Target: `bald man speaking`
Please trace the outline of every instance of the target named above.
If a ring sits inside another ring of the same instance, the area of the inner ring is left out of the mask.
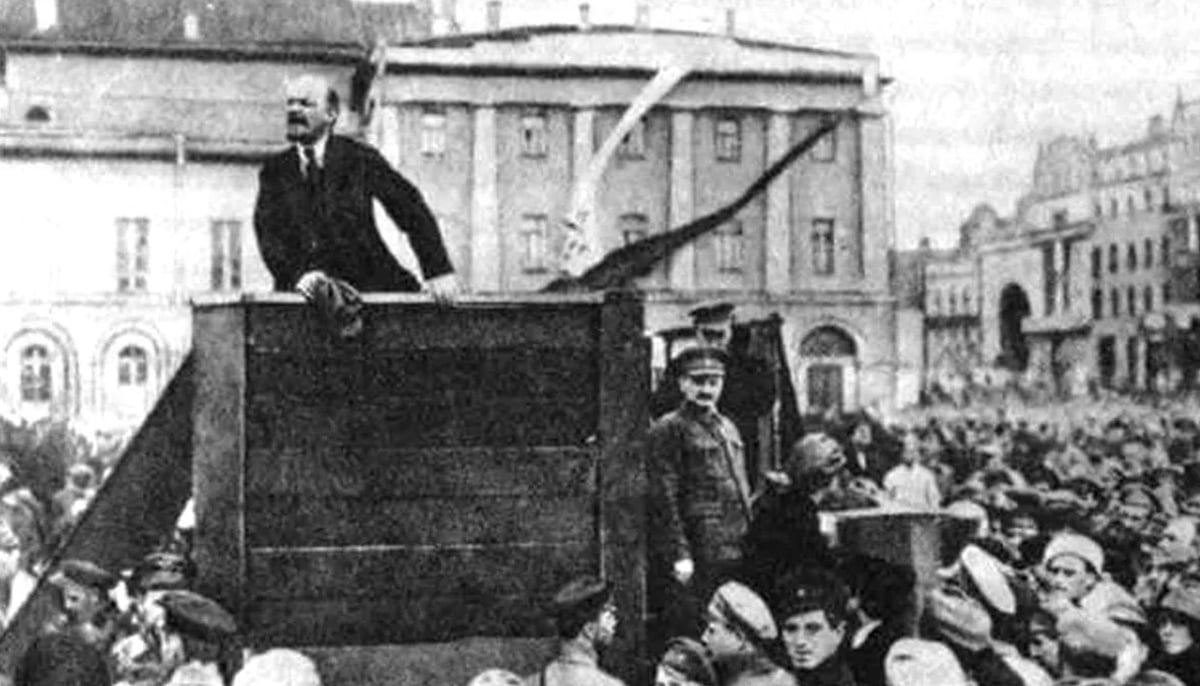
[[[331,132],[339,114],[339,97],[327,78],[309,75],[286,83],[287,140],[293,145],[267,159],[260,172],[254,224],[261,255],[274,280],[275,291],[299,291],[309,296],[315,284],[337,279],[360,291],[421,292],[423,283],[396,261],[379,234],[373,216],[373,200],[378,200],[399,229],[405,233],[420,264],[425,289],[441,302],[452,300],[458,285],[436,219],[417,188],[389,165],[375,149]]]

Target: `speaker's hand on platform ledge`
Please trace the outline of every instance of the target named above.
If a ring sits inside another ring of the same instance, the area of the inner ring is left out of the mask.
[[[314,297],[315,289],[320,282],[327,278],[323,271],[317,270],[307,272],[300,277],[296,284],[296,291],[303,295],[307,299],[311,301]]]
[[[688,558],[683,558],[674,563],[673,573],[677,581],[681,584],[685,585],[689,583],[694,574],[694,563],[692,559]]]
[[[452,272],[429,279],[425,284],[426,291],[430,293],[436,303],[445,305],[454,303],[459,292],[459,286],[456,275]]]

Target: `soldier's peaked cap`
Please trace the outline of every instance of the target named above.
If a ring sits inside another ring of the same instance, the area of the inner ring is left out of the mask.
[[[164,593],[159,602],[164,609],[170,623],[182,634],[210,642],[215,643],[236,634],[238,630],[236,621],[231,614],[215,601],[200,594],[186,590],[172,590]]]
[[[554,607],[559,616],[582,617],[589,617],[597,614],[604,605],[613,595],[613,588],[610,582],[589,575],[579,577],[569,582],[556,593],[553,600]]]
[[[689,348],[677,355],[674,360],[681,375],[698,374],[724,374],[728,358],[727,354],[718,348],[701,346]]]
[[[96,564],[87,560],[73,558],[64,560],[59,564],[57,573],[52,579],[59,584],[66,580],[85,587],[92,588],[102,591],[107,591],[115,586],[118,580],[117,576]]]
[[[726,302],[715,302],[703,304],[689,311],[688,315],[696,326],[707,324],[723,323],[731,317],[735,307],[732,303]]]

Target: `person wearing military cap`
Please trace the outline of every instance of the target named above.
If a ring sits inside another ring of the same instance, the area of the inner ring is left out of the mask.
[[[105,656],[113,631],[114,607],[107,594],[117,581],[117,577],[89,560],[69,559],[60,563],[50,578],[59,593],[61,616],[33,641],[18,663],[14,680],[16,686],[49,686],[61,684],[77,684],[81,686],[106,686],[110,681]]]
[[[798,686],[854,686],[853,674],[846,662],[843,646],[848,624],[848,592],[842,582],[829,572],[803,572],[781,581],[773,596],[772,608],[779,619],[782,643],[789,662],[790,669],[796,678]]]
[[[1200,587],[1193,583],[1184,583],[1168,591],[1159,603],[1152,615],[1152,622],[1159,640],[1159,645],[1152,654],[1148,663],[1149,667],[1169,672],[1184,681],[1187,686],[1200,686]]]
[[[770,654],[778,638],[778,630],[769,608],[759,595],[743,584],[732,581],[724,584],[714,592],[707,609],[707,623],[701,639],[713,658],[720,686],[795,686],[790,675],[771,660]]]
[[[599,653],[614,640],[617,623],[617,612],[611,583],[586,574],[571,581],[557,592],[553,599],[555,620],[560,642],[557,656],[540,671],[524,679],[525,686],[623,686],[623,682],[599,668]]]
[[[680,371],[679,384],[683,399],[678,408],[655,421],[647,434],[648,469],[650,478],[650,575],[648,581],[657,639],[675,635],[694,635],[700,628],[703,603],[720,582],[736,573],[741,561],[741,540],[750,524],[751,496],[740,432],[716,407],[724,386],[726,354],[718,348],[704,347],[686,350],[675,360]]]
[[[690,637],[675,637],[668,641],[665,650],[656,667],[654,686],[718,686],[718,678],[707,647],[702,643]]]

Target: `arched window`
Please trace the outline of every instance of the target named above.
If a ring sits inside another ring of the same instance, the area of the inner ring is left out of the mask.
[[[49,122],[51,118],[49,110],[45,107],[40,105],[34,105],[27,110],[25,114],[25,121],[33,123],[44,123]]]
[[[145,386],[148,381],[148,356],[144,349],[135,345],[127,345],[118,352],[118,386]]]
[[[801,345],[801,355],[807,357],[851,357],[856,355],[856,346],[852,338],[838,328],[828,326],[824,326],[817,329],[804,338]]]
[[[46,347],[37,344],[26,347],[21,353],[21,371],[20,384],[22,402],[48,402],[51,398],[52,381],[50,355]]]

